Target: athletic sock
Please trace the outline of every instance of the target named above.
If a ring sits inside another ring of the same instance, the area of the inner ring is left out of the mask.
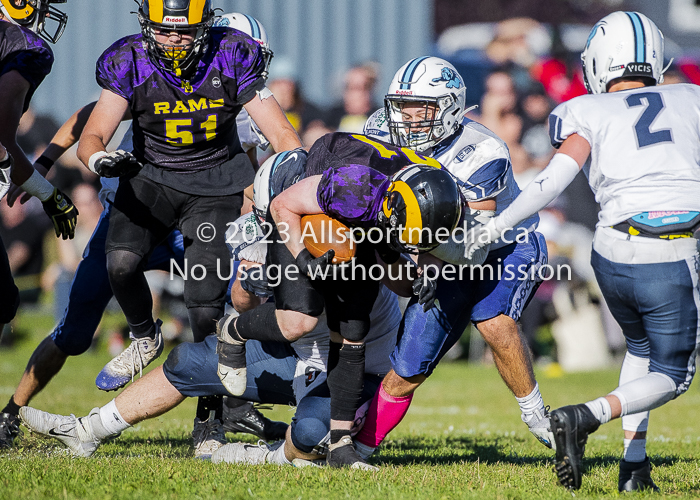
[[[542,396],[539,389],[539,385],[537,383],[530,394],[522,398],[516,397],[515,398],[519,405],[522,413],[521,418],[523,422],[527,423],[534,421],[534,417],[538,417],[537,413],[539,413],[539,418],[544,417],[545,413],[545,408]]]
[[[595,417],[601,424],[605,424],[611,420],[611,414],[612,412],[610,404],[605,397],[600,397],[595,400],[584,403],[591,411]]]
[[[19,415],[19,412],[20,406],[16,404],[14,400],[14,396],[11,396],[11,397],[7,405],[0,412],[1,413],[5,413],[17,416]]]
[[[268,463],[282,465],[291,465],[291,461],[286,458],[284,450],[285,447],[283,443],[279,448],[267,455],[266,462]]]
[[[413,394],[402,397],[395,397],[388,394],[380,383],[379,390],[376,392],[368,411],[364,426],[360,432],[354,437],[356,442],[370,448],[375,448],[380,445],[388,433],[392,430],[399,424],[406,414],[413,398]]]
[[[331,429],[330,432],[330,444],[334,444],[339,442],[346,436],[351,436],[351,429]]]
[[[107,404],[99,409],[99,419],[102,429],[96,425],[92,426],[96,437],[102,439],[119,434],[130,426],[121,415],[117,407],[114,399]]]
[[[276,305],[273,303],[267,303],[259,306],[252,310],[242,313],[235,322],[235,328],[233,322],[229,323],[229,333],[234,339],[238,337],[244,340],[248,340],[253,339],[261,341],[266,341],[291,343],[283,334],[279,326],[276,315]]]
[[[155,323],[152,318],[141,323],[133,325],[129,324],[130,330],[134,338],[142,338],[146,337],[155,338]]]
[[[641,462],[645,460],[646,456],[646,439],[624,439],[624,446],[623,459],[627,462]]]

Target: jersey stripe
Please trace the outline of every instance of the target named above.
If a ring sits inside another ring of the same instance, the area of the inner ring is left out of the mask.
[[[401,83],[401,89],[410,89],[412,79],[416,69],[421,62],[422,62],[429,57],[425,56],[423,57],[417,58],[410,62],[401,78],[401,82],[410,82],[408,83]]]
[[[646,61],[645,46],[645,34],[643,25],[639,15],[635,12],[626,12],[631,21],[633,26],[635,39],[635,62],[642,63]]]
[[[249,22],[251,26],[251,37],[255,39],[260,39],[261,37],[260,29],[256,20],[250,16],[245,14],[243,14],[247,19]]]

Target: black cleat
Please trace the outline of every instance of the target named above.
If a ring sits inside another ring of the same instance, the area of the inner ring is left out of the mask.
[[[378,468],[369,464],[363,459],[359,455],[355,449],[352,439],[349,435],[344,437],[337,443],[329,445],[329,450],[327,456],[327,463],[330,467],[339,468],[350,467],[348,468],[372,471],[378,471]]]
[[[19,424],[20,424],[20,420],[19,416],[8,413],[0,413],[0,449],[8,449],[12,448],[14,440],[20,433]]]
[[[584,403],[560,408],[551,412],[550,418],[556,446],[556,460],[554,470],[561,485],[569,489],[579,489],[581,485],[582,469],[582,458],[584,454],[588,435],[596,431],[600,424],[588,407]]]
[[[624,460],[620,460],[620,471],[618,485],[619,492],[629,492],[650,489],[655,492],[659,492],[659,489],[650,476],[651,469],[651,465],[648,455],[643,462],[628,462]]]
[[[238,432],[252,434],[267,442],[273,442],[285,439],[288,424],[283,422],[271,420],[262,415],[252,402],[248,402],[242,406],[234,409],[229,409],[224,403],[223,412],[223,425],[224,431],[237,433]]]

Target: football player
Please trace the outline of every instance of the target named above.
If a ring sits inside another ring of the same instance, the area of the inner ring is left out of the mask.
[[[324,213],[350,226],[366,229],[381,228],[392,236],[376,248],[385,263],[391,264],[399,260],[399,252],[424,252],[438,244],[423,240],[424,229],[433,234],[445,227],[449,233],[457,222],[461,211],[461,199],[455,184],[448,173],[439,168],[439,162],[416,155],[413,150],[384,145],[358,134],[334,133],[319,139],[310,150],[304,179],[279,195],[271,203],[267,221],[274,222],[267,262],[283,269],[299,269],[294,279],[282,280],[274,289],[275,303],[262,305],[237,317],[226,316],[218,323],[220,370],[223,383],[233,395],[245,389],[245,341],[252,338],[289,343],[314,329],[325,306],[331,336],[328,384],[331,395],[331,441],[327,462],[332,466],[363,466],[364,460],[357,455],[350,434],[363,383],[364,339],[369,331],[369,313],[377,295],[380,284],[364,273],[357,273],[353,279],[310,279],[315,274],[324,275],[333,257],[332,250],[316,259],[303,246],[300,220],[302,215]],[[356,267],[368,269],[376,263],[374,245],[359,244],[354,262]],[[434,285],[417,280],[416,289],[421,301],[430,304]],[[397,231],[402,226],[411,237],[403,239]],[[276,228],[281,225],[287,228],[284,233]],[[416,163],[433,165],[410,165]]]
[[[470,259],[464,259],[463,235],[456,235],[429,253],[438,267],[446,264],[478,266],[460,274],[458,279],[439,279],[437,285],[438,307],[427,311],[414,299],[407,307],[398,343],[392,357],[392,368],[375,397],[365,426],[356,439],[358,450],[364,455],[370,454],[405,415],[415,391],[430,375],[443,356],[458,340],[471,320],[491,348],[498,371],[520,405],[523,420],[534,435],[547,446],[552,446],[545,406],[533,373],[530,354],[516,324],[524,308],[540,282],[536,271],[548,261],[544,237],[533,231],[539,220],[535,214],[511,229],[502,239]],[[434,57],[420,57],[407,62],[394,76],[385,99],[385,109],[379,110],[367,121],[365,132],[375,138],[409,148],[438,161],[453,175],[467,204],[465,221],[484,221],[503,211],[520,192],[513,178],[509,154],[505,143],[485,127],[464,117],[466,90],[462,77],[448,61]]]
[[[248,367],[246,388],[242,398],[265,403],[294,404],[297,408],[286,438],[271,444],[252,445],[240,443],[226,445],[213,453],[212,462],[259,464],[265,463],[288,464],[294,459],[311,460],[325,456],[330,425],[330,400],[326,379],[329,345],[329,330],[321,323],[313,332],[293,344],[250,341],[246,353]],[[204,342],[182,344],[173,350],[164,364],[133,384],[115,399],[101,408],[96,408],[83,418],[54,415],[26,407],[21,410],[24,421],[32,430],[58,439],[69,447],[76,456],[90,456],[105,439],[110,438],[140,421],[165,412],[178,404],[186,397],[227,394],[217,375],[218,357],[214,337],[210,336]],[[246,272],[238,271],[238,278],[233,284],[233,303],[242,310],[254,307],[262,302],[261,295],[271,295],[270,287],[259,279],[253,286],[254,266],[264,265],[267,246],[262,237],[263,232],[255,215],[248,214],[240,217],[229,229],[227,237],[234,258],[247,266]],[[358,413],[360,421],[384,373],[389,369],[388,355],[395,344],[396,333],[401,316],[395,295],[382,286],[371,315],[372,327],[367,339],[367,357],[364,376],[365,388],[361,399],[363,406]],[[279,192],[295,180],[280,169],[273,170],[277,159],[289,153],[280,153],[267,160],[256,175],[255,208],[265,213],[273,192]],[[294,165],[296,172],[303,171],[303,160]],[[62,427],[62,435],[49,433],[58,426]]]
[[[564,190],[590,157],[590,165],[584,169],[601,209],[593,243],[592,264],[604,298],[626,337],[627,351],[621,369],[619,386],[607,395],[583,404],[561,407],[550,414],[556,444],[556,472],[561,485],[575,490],[581,486],[583,455],[587,437],[602,424],[621,417],[624,434],[624,453],[620,463],[618,487],[620,491],[658,490],[651,477],[646,445],[649,411],[683,394],[693,379],[700,332],[700,290],[698,276],[700,258],[693,234],[700,224],[700,167],[697,162],[700,152],[700,90],[696,85],[680,84],[657,87],[663,80],[664,43],[662,33],[650,19],[636,12],[615,12],[600,20],[592,29],[581,57],[589,95],[577,97],[556,107],[549,117],[551,143],[559,150],[547,166],[510,206],[497,217],[474,229],[467,245],[468,254],[499,239],[503,231],[538,212]]]
[[[21,116],[28,108],[33,94],[51,69],[54,58],[52,51],[46,41],[56,42],[62,33],[66,22],[65,15],[53,7],[50,0],[40,0],[30,3],[25,0],[0,0],[0,117],[0,199],[5,196],[13,183],[21,186],[26,191],[39,198],[47,215],[51,218],[56,236],[64,239],[73,238],[78,213],[70,199],[52,185],[34,170],[31,163],[17,143],[16,136]],[[14,283],[5,249],[0,240],[0,328],[14,318],[19,304],[19,292]],[[45,28],[49,13],[58,23],[55,32],[50,32]],[[15,426],[0,417],[0,429]]]

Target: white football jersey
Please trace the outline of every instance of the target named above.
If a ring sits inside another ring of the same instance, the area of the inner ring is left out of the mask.
[[[247,152],[255,147],[259,147],[264,150],[269,146],[269,143],[245,109],[241,109],[236,118],[238,137],[244,152]],[[119,178],[110,178],[100,177],[102,187],[99,194],[100,201],[105,208],[107,200],[113,201],[119,182]],[[133,151],[133,129],[131,124],[125,133],[117,149],[130,152]]]
[[[461,124],[461,132],[445,139],[429,152],[430,156],[436,159],[451,173],[455,176],[462,193],[468,201],[480,201],[486,199],[496,199],[496,216],[506,209],[521,192],[514,178],[508,149],[504,141],[484,126],[465,117]],[[534,231],[540,218],[535,214],[504,233],[504,241],[498,240],[491,244],[490,249],[494,250],[512,243],[524,231]]]
[[[551,142],[556,148],[568,137],[575,133],[587,140],[591,146],[590,165],[583,168],[600,207],[598,227],[612,226],[642,212],[689,211],[700,211],[700,101],[700,87],[689,84],[646,87],[609,93],[579,96],[556,107],[548,118]]]
[[[396,344],[396,337],[401,317],[397,296],[382,285],[370,316],[370,331],[366,337],[365,372],[375,374],[386,374],[391,368],[389,357]],[[226,242],[235,260],[243,259],[264,264],[266,259],[267,244],[263,239],[263,232],[257,223],[256,217],[252,213],[241,216],[230,226],[226,233]],[[292,344],[298,358],[311,368],[325,372],[327,363],[329,346],[329,331],[324,314],[319,317],[319,323],[314,330]]]

